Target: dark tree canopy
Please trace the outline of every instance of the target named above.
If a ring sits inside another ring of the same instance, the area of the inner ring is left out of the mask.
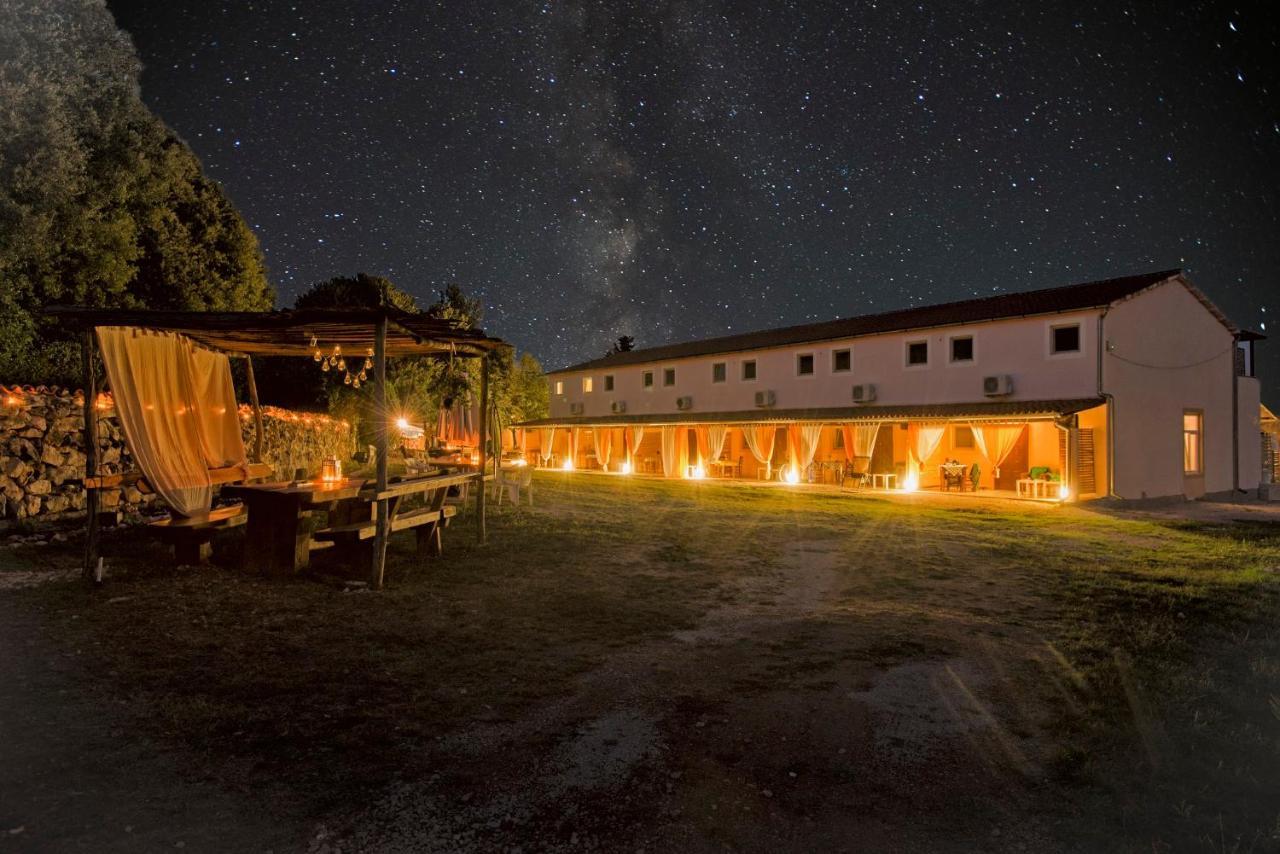
[[[633,336],[625,335],[619,336],[606,355],[632,351],[634,347],[635,340]]]
[[[264,310],[275,302],[257,240],[218,184],[204,176],[196,156],[140,101],[139,64],[129,37],[117,28],[102,0],[6,0],[0,4],[0,170],[0,381],[73,384],[79,380],[77,348],[64,331],[41,316],[43,307],[56,303],[194,310]]]

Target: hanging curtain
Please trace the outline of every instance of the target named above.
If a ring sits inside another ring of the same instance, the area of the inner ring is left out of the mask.
[[[115,404],[131,453],[150,484],[178,515],[191,516],[209,511],[212,499],[212,482],[208,469],[234,465],[247,466],[227,355],[198,348],[190,340],[173,333],[157,333],[126,327],[100,327],[97,334]]]
[[[790,424],[787,429],[789,458],[790,464],[798,476],[802,476],[812,463],[820,440],[822,425],[818,423]]]
[[[539,454],[541,461],[544,466],[548,463],[554,453],[554,442],[556,434],[556,428],[553,427],[549,428],[539,428]]]
[[[624,441],[627,446],[628,459],[632,462],[634,469],[634,456],[638,449],[645,433],[645,428],[641,426],[633,426],[635,427],[623,428],[624,434]]]
[[[746,443],[753,456],[758,462],[766,467],[766,478],[772,478],[771,465],[776,436],[776,427],[772,425],[745,425],[741,428]]]
[[[908,477],[915,475],[918,484],[919,476],[923,466],[938,448],[945,433],[945,425],[920,425],[914,427],[914,440],[911,446],[907,463]]]
[[[719,460],[723,451],[728,434],[728,427],[723,425],[711,425],[706,428],[707,444],[707,461]]]
[[[568,431],[568,440],[567,459],[571,461],[575,468],[577,465],[578,451],[579,451],[582,428],[574,427]]]
[[[700,465],[704,465],[711,461],[708,432],[708,428],[703,425],[698,425],[693,428],[694,430],[697,448],[698,461]]]
[[[1026,426],[1025,424],[1012,425],[986,426],[980,429],[973,427],[975,441],[982,455],[990,464],[995,476],[999,476],[999,467],[1008,456],[1020,438]]]
[[[662,464],[665,477],[683,477],[687,464],[687,427],[665,426],[661,428],[662,434]]]
[[[612,432],[610,428],[593,428],[593,438],[595,445],[597,460],[602,469],[607,471],[611,457],[612,441]]]
[[[447,446],[464,447],[479,447],[479,437],[475,426],[478,421],[478,408],[469,404],[455,403],[448,407],[442,406],[438,414],[436,434],[439,443]]]
[[[872,457],[880,426],[879,422],[874,424],[845,424],[842,428],[844,440],[844,452],[847,461],[851,463],[858,457]]]

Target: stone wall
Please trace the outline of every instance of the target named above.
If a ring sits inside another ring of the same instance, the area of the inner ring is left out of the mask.
[[[0,523],[37,517],[52,517],[85,509],[85,495],[81,483],[85,470],[83,438],[83,393],[57,388],[0,386]],[[290,478],[298,467],[314,473],[325,456],[335,456],[346,461],[354,454],[355,432],[347,422],[323,416],[263,406],[264,438],[263,461],[271,464],[280,478]],[[109,393],[98,398],[100,474],[112,474],[134,469]],[[103,509],[143,510],[157,500],[131,486],[103,492]],[[240,406],[240,419],[247,453],[252,457],[254,445],[254,425],[250,407]]]

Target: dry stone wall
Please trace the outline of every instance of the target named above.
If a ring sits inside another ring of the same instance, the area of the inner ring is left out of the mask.
[[[36,517],[55,517],[84,509],[86,501],[81,481],[85,473],[83,434],[83,393],[59,388],[0,386],[0,524]],[[301,413],[263,406],[263,462],[271,464],[280,478],[290,477],[298,467],[314,474],[323,458],[331,455],[347,461],[354,452],[355,434],[350,423],[323,415]],[[113,474],[134,469],[110,395],[102,394],[95,404],[98,410],[100,473]],[[103,508],[133,511],[148,509],[157,499],[131,486],[116,490],[103,490]],[[249,406],[240,406],[240,419],[247,452],[253,455],[254,425]]]

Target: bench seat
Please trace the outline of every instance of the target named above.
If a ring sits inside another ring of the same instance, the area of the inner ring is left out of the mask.
[[[391,519],[390,532],[406,530],[438,521],[444,521],[447,525],[447,520],[456,515],[457,511],[455,507],[447,506],[439,510],[432,510],[425,507],[399,514]],[[371,520],[328,527],[317,531],[312,535],[314,539],[325,541],[353,540],[358,541],[370,539],[376,536],[376,521]]]
[[[248,517],[244,504],[233,504],[214,509],[207,513],[189,517],[174,516],[149,523],[148,527],[161,539],[173,545],[175,562],[180,565],[194,565],[206,562],[211,553],[211,541],[216,532],[244,525]]]

